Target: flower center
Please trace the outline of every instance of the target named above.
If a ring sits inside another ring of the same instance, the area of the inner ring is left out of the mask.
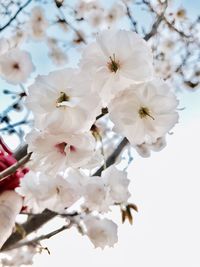
[[[20,68],[19,64],[16,62],[13,64],[13,68],[17,70],[21,69]]]
[[[57,100],[56,103],[56,107],[58,107],[65,106],[66,102],[67,102],[71,99],[70,98],[66,93],[61,91],[60,94],[60,95]]]
[[[66,156],[66,151],[65,150],[68,144],[66,142],[62,142],[57,144],[56,143],[55,147],[60,154],[61,152],[61,154]],[[76,152],[76,148],[72,145],[69,146],[69,151],[73,153],[74,152]]]
[[[38,22],[41,22],[42,21],[42,17],[40,16],[38,16],[37,19]]]
[[[67,145],[67,143],[65,142],[61,142],[63,143],[59,143],[55,145],[55,147],[59,153],[63,154],[61,155],[66,155],[65,149]]]
[[[151,114],[150,115],[150,110],[146,107],[141,107],[138,112],[141,119],[146,118],[144,117],[149,117],[154,120],[155,120]]]
[[[70,152],[76,152],[76,148],[72,145],[70,145]]]
[[[109,59],[111,60],[107,63],[108,68],[111,72],[115,72],[115,74],[120,67],[119,60],[118,62],[115,58],[115,54],[114,53],[112,58],[110,55]]]

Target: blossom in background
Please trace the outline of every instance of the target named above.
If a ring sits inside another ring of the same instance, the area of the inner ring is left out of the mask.
[[[124,6],[120,5],[122,4],[114,3],[108,11],[105,18],[108,24],[112,25],[113,24],[117,22],[122,18],[125,13],[125,11]]]
[[[118,241],[117,232],[117,226],[113,221],[106,219],[101,219],[97,217],[87,216],[84,218],[84,222],[87,230],[87,235],[95,247],[95,248],[99,247],[103,249],[104,248],[107,246],[112,247],[113,247],[116,242]]]
[[[129,141],[132,145],[140,145],[145,142],[150,144],[156,142],[157,138],[161,137],[167,133],[178,121],[178,114],[176,110],[178,102],[174,94],[170,90],[167,84],[163,81],[157,78],[149,82],[136,85],[132,85],[128,88],[122,92],[111,102],[109,106],[109,110],[110,118],[114,124],[114,130],[126,136]]]
[[[10,49],[11,45],[9,39],[3,38],[1,38],[0,41],[0,55],[2,56],[4,54]]]
[[[67,54],[62,51],[59,47],[54,47],[56,48],[52,48],[49,53],[49,56],[54,64],[58,66],[62,66],[66,64],[68,61],[68,59]]]
[[[133,82],[143,82],[152,79],[153,72],[152,57],[151,51],[147,44],[140,36],[133,32],[122,30],[117,31],[113,30],[106,30],[97,36],[97,41],[87,46],[84,51],[80,63],[80,67],[86,71],[93,75],[93,90],[99,92],[104,102],[105,106],[118,90],[124,89],[124,86],[128,85]]]
[[[87,20],[91,26],[92,27],[95,29],[100,28],[104,22],[104,16],[103,18],[104,12],[104,10],[93,10],[95,11],[91,11],[87,16]]]
[[[8,52],[2,55],[0,59],[0,76],[3,78],[8,82],[13,84],[17,84],[26,82],[30,75],[34,70],[35,69],[31,59],[31,57],[29,53],[25,51],[21,50],[17,48],[13,48],[15,49],[8,50]]]
[[[3,38],[5,37],[0,38],[0,54],[1,56],[6,53],[10,50],[19,46],[25,41],[27,36],[26,32],[19,30],[18,29],[15,33],[15,34],[8,38]]]
[[[32,38],[36,40],[40,40],[44,38],[46,34],[46,30],[49,25],[48,21],[45,16],[44,9],[39,6],[35,6],[31,11],[31,15],[30,20],[27,26],[28,30],[29,33]]]

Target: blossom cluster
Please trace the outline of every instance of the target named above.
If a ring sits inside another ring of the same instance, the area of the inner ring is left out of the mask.
[[[137,34],[130,31],[108,29],[98,35],[95,41],[84,48],[78,68],[67,68],[51,72],[47,75],[39,75],[28,89],[28,94],[26,98],[26,105],[33,113],[35,122],[32,130],[26,137],[29,152],[31,153],[30,172],[21,180],[20,185],[16,190],[23,198],[28,211],[35,213],[48,209],[63,214],[78,203],[82,215],[79,219],[84,225],[84,231],[96,247],[113,246],[117,241],[117,225],[109,219],[101,218],[115,205],[126,206],[130,195],[128,188],[129,182],[126,172],[119,170],[114,164],[106,169],[102,146],[99,146],[99,134],[94,129],[98,119],[102,119],[106,116],[113,126],[112,131],[128,139],[129,143],[143,156],[149,156],[151,150],[157,151],[165,147],[165,136],[179,120],[177,111],[178,101],[168,84],[157,76],[154,71],[152,52],[147,43]],[[15,71],[10,75],[9,63],[14,62],[11,54],[6,54],[6,63],[2,63],[1,75],[11,82],[15,79],[18,83],[26,80],[33,68],[29,57],[24,54],[23,64],[28,65],[25,69],[15,63]],[[103,164],[105,169],[100,176],[93,175],[95,170]],[[103,110],[107,110],[107,114],[103,114]]]

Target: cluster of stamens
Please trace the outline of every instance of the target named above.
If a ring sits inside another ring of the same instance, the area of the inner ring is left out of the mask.
[[[19,70],[20,68],[19,64],[16,62],[15,62],[12,67],[16,70]]]
[[[114,53],[112,58],[110,55],[109,59],[111,60],[107,63],[108,68],[111,72],[115,72],[115,74],[120,67],[119,60],[118,62],[115,58],[115,54]]]
[[[67,102],[71,99],[70,98],[66,93],[61,91],[60,94],[60,95],[57,100],[56,103],[56,107],[58,107],[65,106],[65,102]]]
[[[146,107],[141,107],[138,112],[141,119],[146,118],[144,117],[149,117],[154,120],[155,120],[153,116],[150,114],[150,110]]]
[[[61,152],[61,154],[66,156],[66,150],[65,150],[68,145],[66,142],[62,142],[57,144],[56,143],[55,147],[60,154]],[[72,145],[69,146],[69,151],[72,152],[76,152],[76,148]]]

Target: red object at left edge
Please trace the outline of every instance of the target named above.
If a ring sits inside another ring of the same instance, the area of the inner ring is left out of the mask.
[[[5,179],[1,180],[0,181],[0,193],[1,193],[7,190],[13,190],[17,187],[19,186],[20,180],[28,171],[28,168],[19,168],[16,172],[11,175],[7,176]],[[4,171],[6,169],[16,163],[17,161],[14,157],[12,152],[9,149],[4,143],[0,137],[0,172]]]

